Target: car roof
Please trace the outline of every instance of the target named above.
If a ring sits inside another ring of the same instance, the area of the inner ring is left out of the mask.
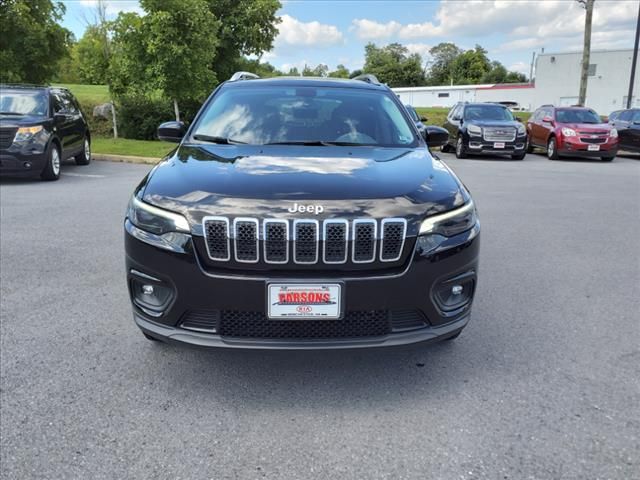
[[[51,87],[45,85],[17,84],[0,84],[0,89],[13,90],[24,90],[28,91],[37,90],[47,90]]]
[[[493,102],[461,102],[463,106],[496,106],[504,108],[509,108],[505,106],[505,105]]]
[[[331,87],[348,88],[372,90],[386,91],[389,89],[385,85],[370,83],[360,80],[331,78],[327,77],[288,77],[278,77],[231,81],[228,81],[223,84],[225,88],[244,88],[258,85],[265,86],[294,86]]]

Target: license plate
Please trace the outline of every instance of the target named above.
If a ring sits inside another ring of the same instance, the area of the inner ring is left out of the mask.
[[[495,142],[494,144],[494,148],[497,149],[504,149],[505,147],[505,143],[503,142]]]
[[[599,151],[600,149],[600,145],[589,145],[588,147],[588,151]]]
[[[272,283],[267,286],[268,312],[268,317],[274,319],[339,319],[341,310],[341,284],[288,284]]]

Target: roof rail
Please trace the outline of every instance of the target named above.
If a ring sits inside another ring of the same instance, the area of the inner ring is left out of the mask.
[[[253,79],[257,79],[261,78],[257,75],[253,73],[244,71],[238,71],[233,74],[229,80],[230,81],[246,80]]]
[[[376,76],[372,74],[361,74],[353,78],[353,80],[357,80],[367,82],[367,83],[380,85],[380,83]]]
[[[545,104],[543,105],[542,105],[538,108],[547,107],[554,107],[554,105],[552,104]]]
[[[47,88],[50,86],[47,84],[40,84],[18,83],[0,83],[1,87],[18,88]]]

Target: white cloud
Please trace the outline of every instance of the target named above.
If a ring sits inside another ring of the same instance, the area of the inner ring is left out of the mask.
[[[144,12],[137,0],[109,0],[104,1],[105,7],[105,12],[108,16],[113,17],[117,16],[120,12],[134,12],[142,15]],[[98,6],[98,0],[80,0],[80,4],[84,7],[94,9]]]
[[[530,70],[531,66],[525,62],[520,61],[513,64],[507,67],[508,71],[513,71],[521,73],[523,73],[528,77],[530,73]]]
[[[344,42],[344,36],[335,25],[322,24],[316,21],[308,22],[302,22],[295,18],[285,14],[281,16],[282,22],[278,25],[279,33],[275,41],[276,48],[286,46],[324,47],[338,44]]]
[[[351,31],[355,33],[357,37],[363,40],[372,40],[389,38],[396,35],[402,26],[401,24],[395,21],[391,21],[386,23],[380,23],[372,20],[364,19],[354,19],[349,29]]]
[[[431,45],[426,44],[422,43],[410,43],[405,45],[411,54],[416,53],[420,55],[424,59],[429,57],[429,50],[431,49]]]

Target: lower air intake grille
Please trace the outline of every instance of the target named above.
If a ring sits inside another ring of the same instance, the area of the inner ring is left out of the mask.
[[[419,310],[393,310],[391,313],[392,328],[394,332],[398,332],[417,329],[427,326],[426,320],[424,314]]]
[[[269,320],[263,312],[228,311],[222,311],[219,329],[220,336],[243,338],[294,339],[323,339],[369,337],[382,336],[390,333],[391,329],[388,311],[384,310],[360,311],[347,312],[344,319],[338,320]]]
[[[185,314],[180,325],[182,328],[197,331],[212,333],[216,333],[217,331],[220,314],[219,310],[199,310],[197,311],[190,311]]]

